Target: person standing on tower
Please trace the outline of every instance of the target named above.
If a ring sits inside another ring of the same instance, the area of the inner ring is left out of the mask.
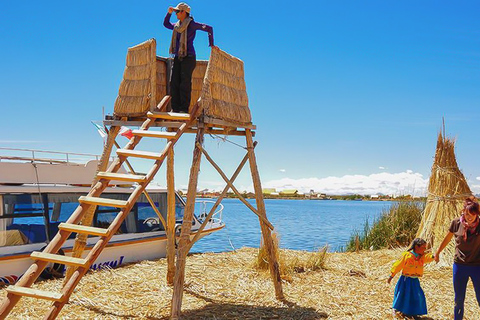
[[[191,8],[188,4],[181,2],[175,7],[169,7],[164,20],[164,26],[173,31],[169,52],[174,58],[172,73],[170,83],[171,104],[173,112],[177,112],[188,113],[191,97],[192,75],[196,65],[196,53],[193,44],[197,30],[208,32],[209,42],[210,47],[214,46],[213,33],[213,28],[205,24],[195,22],[190,13]],[[174,11],[178,20],[174,25],[170,21],[170,17]]]

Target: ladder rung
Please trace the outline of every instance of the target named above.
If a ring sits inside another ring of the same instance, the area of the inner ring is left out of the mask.
[[[150,118],[162,119],[167,120],[176,120],[185,121],[190,119],[190,114],[181,113],[167,112],[148,112],[147,115]]]
[[[146,180],[146,176],[144,175],[125,174],[121,173],[102,172],[98,172],[97,177],[101,179],[115,180],[118,181],[138,182],[142,182]]]
[[[108,229],[93,227],[81,225],[72,224],[64,223],[60,223],[58,227],[59,229],[82,234],[87,234],[99,236],[103,237],[109,235],[109,231]]]
[[[73,266],[82,267],[86,266],[88,262],[88,260],[55,254],[40,252],[35,251],[31,253],[31,257],[35,260],[39,260],[69,265]]]
[[[176,135],[176,132],[153,131],[145,130],[133,130],[132,132],[134,136],[150,137],[157,138],[174,139]]]
[[[78,201],[80,202],[92,204],[97,205],[108,206],[122,208],[126,207],[128,205],[128,201],[110,199],[106,198],[93,197],[85,196],[81,196]]]
[[[140,151],[123,149],[118,149],[117,152],[118,155],[129,156],[135,157],[148,159],[152,159],[156,160],[161,158],[162,154],[158,153],[144,151]]]
[[[64,296],[60,293],[39,290],[26,287],[14,286],[8,286],[6,289],[7,292],[13,294],[17,295],[30,297],[54,301],[62,301]]]

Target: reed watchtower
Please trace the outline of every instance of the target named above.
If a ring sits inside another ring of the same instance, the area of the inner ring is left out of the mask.
[[[263,239],[269,259],[270,270],[278,300],[284,299],[278,264],[271,234],[273,227],[267,218],[255,153],[254,131],[256,127],[252,124],[245,83],[243,62],[216,47],[212,48],[210,60],[198,62],[193,74],[192,101],[188,115],[169,112],[168,80],[170,75],[170,60],[156,56],[156,40],[152,39],[128,49],[126,66],[114,108],[114,115],[103,122],[109,128],[107,141],[89,194],[79,198],[79,205],[66,223],[60,225],[58,234],[43,251],[32,254],[33,264],[15,286],[7,288],[8,294],[0,307],[0,319],[4,319],[22,296],[51,300],[53,304],[46,318],[54,320],[66,303],[78,283],[118,229],[139,196],[144,193],[164,226],[167,236],[167,259],[168,263],[167,282],[173,286],[171,318],[176,320],[180,317],[185,272],[186,256],[225,195],[231,189],[246,206],[258,216]],[[190,171],[186,207],[176,250],[175,218],[174,145],[185,133],[195,133],[196,137]],[[202,154],[225,180],[226,185],[195,236],[191,235],[197,185]],[[216,134],[245,137],[246,154],[230,179],[203,148],[204,134]],[[49,262],[63,263],[69,266],[61,293],[47,292],[30,288]],[[145,189],[167,159],[168,212],[166,221],[158,210]],[[233,183],[248,160],[256,199],[256,208],[247,202]],[[123,201],[99,197],[111,180],[135,182],[136,186],[127,201]],[[107,230],[91,227],[94,212],[97,205],[122,208]],[[143,138],[165,139],[167,142],[161,153],[135,150]],[[128,157],[149,159],[154,162],[148,174],[138,174],[128,161]],[[116,141],[121,126],[139,126],[126,146],[120,148]],[[73,256],[67,257],[56,254],[71,233],[77,233]],[[101,238],[85,258],[81,258],[88,235],[95,235]],[[108,166],[108,159],[115,144],[118,158]],[[131,171],[127,174],[117,172],[125,162]]]

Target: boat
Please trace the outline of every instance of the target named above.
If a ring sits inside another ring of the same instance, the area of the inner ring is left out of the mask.
[[[33,251],[41,251],[53,238],[57,232],[59,224],[66,221],[77,207],[79,197],[88,194],[92,180],[95,175],[99,157],[91,154],[70,153],[25,149],[0,148],[3,155],[0,156],[0,286],[14,284],[30,266],[32,262],[30,255]],[[113,268],[129,263],[166,257],[166,234],[163,224],[143,194],[138,200],[118,231],[90,268],[94,270],[105,268]],[[167,190],[159,186],[148,186],[147,191],[163,217],[167,221]],[[92,225],[100,228],[108,226],[120,209],[111,207],[97,206]],[[122,184],[110,184],[102,194],[112,199],[126,200],[131,193],[134,185],[122,182]],[[225,227],[222,217],[223,205],[220,205],[199,236],[203,237]],[[191,238],[195,235],[206,216],[213,201],[201,201],[204,205],[195,205],[202,210],[194,215]],[[177,192],[175,196],[176,235],[179,236],[185,205],[184,200]],[[49,266],[42,275],[43,279],[62,275],[65,269],[63,265],[55,264]],[[71,257],[76,234],[73,233],[58,252]],[[100,237],[89,236],[83,256],[87,254]],[[17,152],[22,153],[28,152],[28,156],[11,155]]]

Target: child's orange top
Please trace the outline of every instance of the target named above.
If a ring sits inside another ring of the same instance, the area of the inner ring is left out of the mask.
[[[393,277],[402,270],[402,275],[412,277],[419,277],[423,276],[423,268],[424,264],[432,262],[434,258],[433,254],[429,253],[425,254],[421,256],[411,251],[406,252],[402,253],[402,257],[397,261],[393,265],[391,269],[391,276]]]

